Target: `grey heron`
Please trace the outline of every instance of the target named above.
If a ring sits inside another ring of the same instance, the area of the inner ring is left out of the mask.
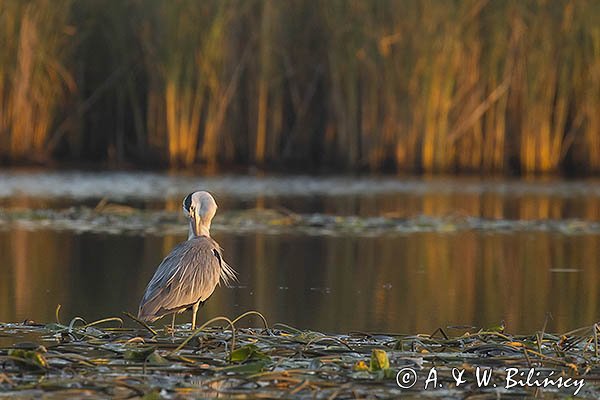
[[[139,307],[138,318],[145,321],[152,322],[168,314],[173,314],[172,327],[174,326],[175,315],[191,308],[192,312],[192,329],[195,329],[197,309],[211,296],[216,286],[222,282],[228,285],[236,279],[236,272],[224,261],[219,244],[210,237],[210,226],[217,209],[217,205],[211,194],[205,191],[197,191],[186,196],[183,202],[183,212],[189,219],[189,231],[188,240],[177,245],[162,261],[148,285]]]

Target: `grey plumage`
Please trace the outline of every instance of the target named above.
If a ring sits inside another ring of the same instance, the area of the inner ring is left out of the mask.
[[[166,315],[182,312],[189,308],[193,308],[192,330],[195,326],[195,318],[198,307],[210,297],[216,287],[221,281],[227,285],[236,279],[236,273],[223,259],[221,247],[209,235],[210,224],[217,207],[211,195],[206,192],[195,192],[184,199],[184,212],[190,216],[190,234],[188,240],[179,244],[164,258],[147,287],[139,308],[138,317],[143,320],[152,322]]]

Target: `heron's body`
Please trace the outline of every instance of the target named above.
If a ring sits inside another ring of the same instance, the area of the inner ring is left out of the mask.
[[[199,306],[210,297],[218,284],[222,281],[227,284],[235,278],[235,272],[223,259],[221,249],[217,242],[212,239],[209,234],[210,224],[216,210],[216,204],[211,195],[206,192],[195,192],[184,199],[184,211],[190,215],[190,234],[188,240],[179,244],[164,258],[147,287],[144,295],[140,304],[138,315],[141,320],[152,322],[166,315],[180,313],[192,307],[193,312],[192,329],[195,328],[196,313]]]

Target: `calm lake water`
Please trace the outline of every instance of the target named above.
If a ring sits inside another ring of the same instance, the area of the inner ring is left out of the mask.
[[[226,260],[239,271],[239,283],[233,288],[219,288],[198,316],[201,321],[223,314],[232,317],[252,309],[261,311],[269,321],[324,331],[379,331],[409,333],[430,333],[439,327],[458,325],[492,327],[504,320],[509,331],[518,333],[541,329],[549,313],[548,329],[561,332],[600,321],[600,182],[596,180],[565,181],[561,180],[534,181],[451,178],[382,177],[378,178],[283,176],[254,177],[234,176],[206,177],[150,173],[30,172],[0,172],[0,321],[53,321],[57,303],[62,305],[63,321],[79,315],[88,320],[135,311],[141,296],[157,265],[176,243],[186,238],[185,220],[177,216],[183,196],[194,189],[213,191],[220,206],[214,225],[213,237],[224,247]],[[254,209],[275,211],[304,221],[301,227],[273,220],[266,225],[257,224]],[[133,208],[93,211],[102,198],[110,204],[126,205]],[[178,322],[189,322],[189,313],[179,317]],[[122,216],[134,213],[136,224]]]

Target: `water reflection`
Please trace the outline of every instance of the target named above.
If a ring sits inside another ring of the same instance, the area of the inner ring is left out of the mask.
[[[301,327],[330,331],[366,330],[370,331],[427,332],[449,324],[492,326],[504,319],[512,332],[525,332],[541,328],[547,312],[553,313],[548,329],[560,331],[594,323],[599,315],[600,294],[596,286],[600,276],[600,235],[567,236],[551,232],[521,232],[507,233],[460,231],[450,233],[424,232],[393,236],[357,237],[216,233],[215,237],[224,247],[227,260],[240,271],[240,286],[235,288],[218,288],[199,316],[203,320],[218,315],[236,315],[249,309],[261,310],[272,321],[284,322]],[[34,230],[30,231],[16,227],[8,232],[0,232],[0,320],[16,321],[28,318],[43,321],[53,320],[56,304],[63,304],[64,319],[77,315],[92,319],[136,310],[139,299],[157,264],[183,236],[128,236]],[[180,321],[189,320],[187,313]]]
[[[298,213],[323,213],[341,215],[411,217],[417,215],[442,216],[455,215],[497,219],[560,219],[573,218],[600,221],[600,181],[591,179],[572,181],[546,179],[529,181],[484,178],[344,177],[268,176],[264,177],[234,176],[204,177],[168,174],[119,172],[99,173],[64,172],[40,173],[0,172],[0,208],[60,208],[72,205],[86,205],[92,207],[105,197],[112,201],[128,204],[138,208],[165,209],[178,208],[182,198],[193,189],[201,188],[212,192],[223,210],[243,209],[259,207],[270,208],[282,207]]]

